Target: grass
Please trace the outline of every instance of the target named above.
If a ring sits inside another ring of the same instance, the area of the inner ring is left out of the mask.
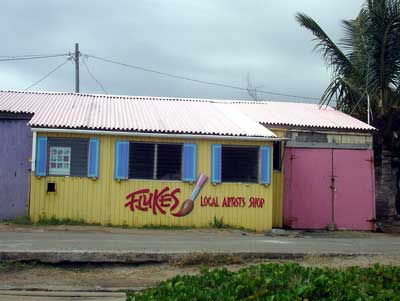
[[[0,261],[0,273],[5,273],[24,269],[31,268],[36,264],[32,263],[16,262],[8,261]]]
[[[102,224],[98,223],[88,223],[86,222],[82,219],[60,218],[54,217],[56,216],[48,217],[42,215],[37,222],[32,221],[28,216],[19,216],[13,220],[9,221],[8,222],[8,223],[12,223],[18,225],[42,226],[53,226],[61,225],[84,226],[99,226]]]
[[[101,224],[93,223],[88,223],[83,220],[84,219],[79,219],[63,218],[59,219],[53,216],[52,218],[40,217],[39,219],[35,224],[40,226],[59,225],[70,225],[74,226],[85,225],[89,225],[94,226],[99,225]]]
[[[295,263],[269,263],[250,266],[235,272],[225,269],[203,269],[199,275],[179,275],[161,283],[157,286],[140,292],[127,292],[127,301],[134,301],[149,300],[178,301],[195,300],[199,301],[212,300],[274,300],[278,301],[307,300],[399,300],[400,282],[400,267],[376,265],[366,268],[352,267],[337,269],[338,268],[305,267]]]

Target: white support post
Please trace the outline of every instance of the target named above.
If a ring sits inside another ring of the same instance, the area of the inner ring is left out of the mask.
[[[31,171],[34,172],[35,172],[35,168],[36,154],[36,144],[37,132],[35,131],[33,131],[32,146],[32,150],[31,167]]]

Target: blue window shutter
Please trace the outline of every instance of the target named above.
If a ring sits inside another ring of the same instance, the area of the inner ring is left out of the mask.
[[[47,137],[39,136],[41,137],[37,137],[36,144],[36,149],[35,168],[35,175],[38,176],[46,176],[47,156]]]
[[[196,176],[197,170],[196,172],[197,158],[197,145],[195,144],[189,143],[185,143],[183,146],[183,172],[182,179],[183,181],[192,182],[196,181]]]
[[[115,148],[115,160],[114,175],[115,179],[120,180],[124,180],[128,179],[128,175],[129,153],[129,142],[127,141],[116,141]]]
[[[260,176],[260,183],[263,184],[270,184],[271,182],[271,147],[267,145],[263,146],[261,146],[260,151],[260,163],[261,167]]]
[[[222,149],[220,144],[212,144],[211,153],[211,182],[214,183],[220,183],[221,181],[221,149]]]
[[[99,174],[99,139],[95,138],[89,140],[89,147],[88,168],[88,177],[93,178],[98,178]]]

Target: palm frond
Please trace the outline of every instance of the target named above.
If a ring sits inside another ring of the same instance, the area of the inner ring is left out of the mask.
[[[369,22],[367,30],[370,37],[370,48],[371,54],[374,59],[371,66],[372,74],[369,85],[375,93],[380,94],[381,100],[381,109],[383,113],[389,104],[388,99],[391,90],[394,90],[400,85],[400,1],[390,0],[371,0],[367,2],[366,10]]]
[[[363,102],[366,97],[366,93],[361,91],[355,83],[350,79],[345,78],[341,76],[335,76],[324,92],[321,98],[320,106],[327,106],[331,104],[335,99],[336,103],[336,108],[339,110],[352,115],[360,119],[366,119],[366,108],[359,103]]]
[[[304,27],[311,31],[315,38],[312,40],[318,43],[314,46],[314,49],[322,53],[323,58],[328,66],[333,70],[336,75],[342,74],[347,74],[351,73],[354,68],[350,61],[342,51],[331,39],[317,23],[314,19],[307,15],[299,12],[296,16],[296,19],[300,26]]]

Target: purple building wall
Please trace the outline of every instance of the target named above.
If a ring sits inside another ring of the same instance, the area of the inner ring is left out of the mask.
[[[19,216],[27,214],[29,187],[30,162],[32,142],[32,133],[26,123],[30,120],[25,116],[11,115],[5,116],[0,113],[0,220],[9,220]]]

